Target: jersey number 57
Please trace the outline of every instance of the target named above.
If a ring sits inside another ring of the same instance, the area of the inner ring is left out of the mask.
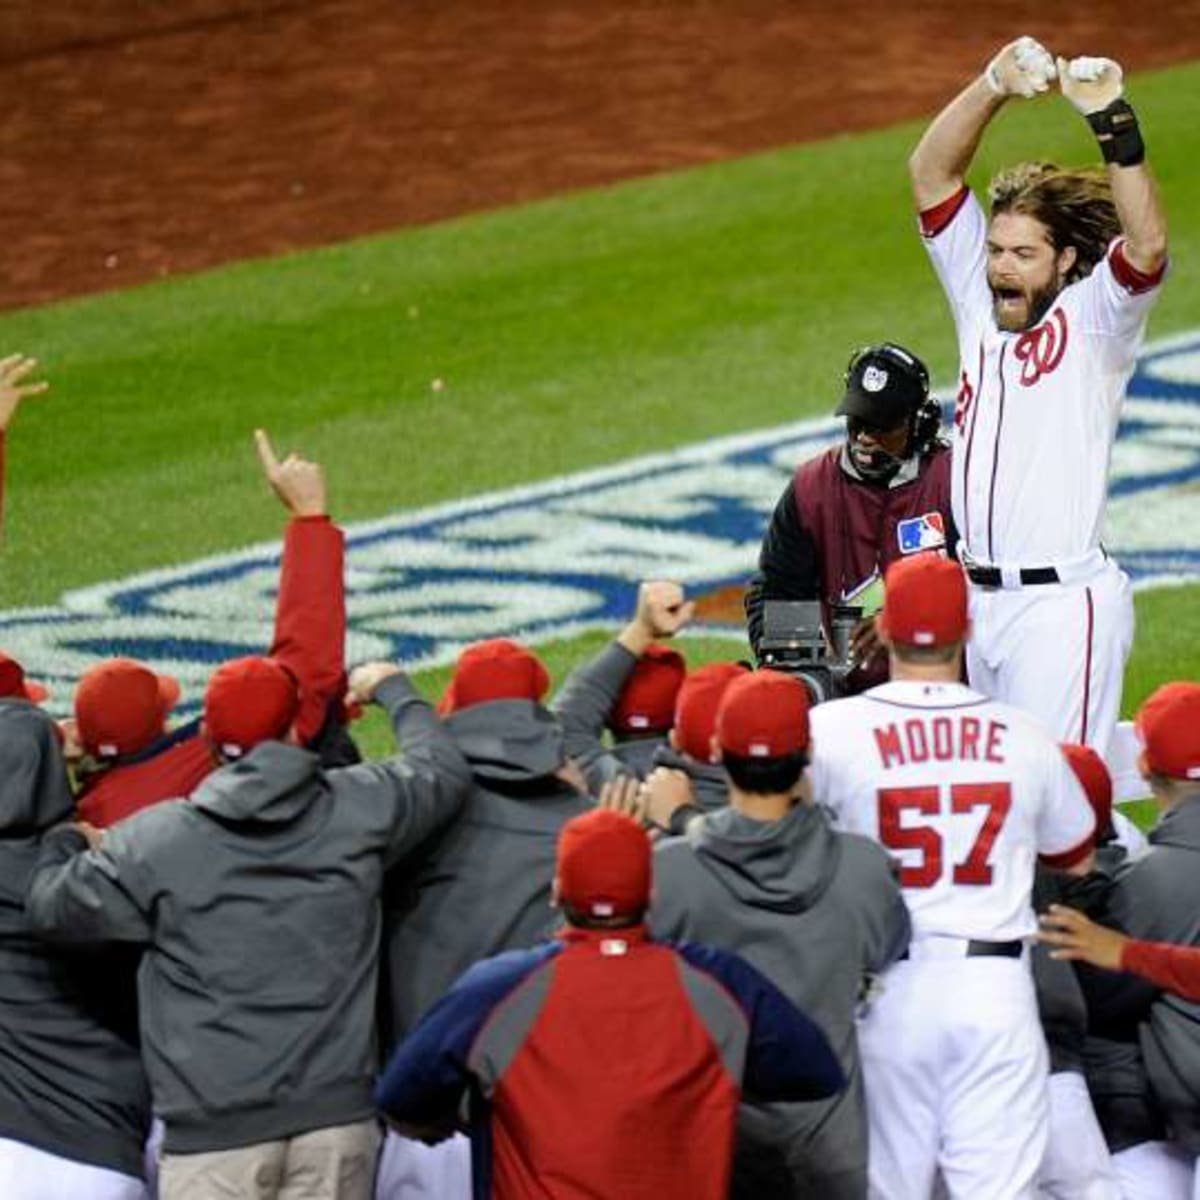
[[[931,888],[943,878],[944,845],[941,833],[932,825],[920,823],[919,816],[936,817],[943,814],[943,789],[937,786],[880,789],[878,793],[880,841],[892,850],[919,852],[919,862],[901,866],[899,882],[903,888]],[[986,810],[979,832],[965,859],[953,865],[952,879],[955,884],[987,885],[992,883],[991,853],[1011,808],[1011,789],[1008,783],[958,783],[948,787],[951,815],[963,815]]]

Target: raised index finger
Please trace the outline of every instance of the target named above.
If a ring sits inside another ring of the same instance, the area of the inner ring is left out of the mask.
[[[267,433],[262,429],[256,429],[254,435],[257,452],[264,471],[268,477],[273,477],[279,470],[279,463]]]

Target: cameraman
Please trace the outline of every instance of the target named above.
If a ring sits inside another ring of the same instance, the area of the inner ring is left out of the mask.
[[[835,413],[847,417],[847,441],[801,464],[777,504],[762,542],[758,571],[747,589],[745,605],[750,643],[757,655],[763,634],[763,607],[766,600],[819,600],[827,638],[834,607],[854,603],[877,608],[871,589],[892,561],[920,550],[942,550],[952,556],[957,538],[950,512],[950,448],[939,439],[940,410],[929,394],[929,375],[922,361],[898,344],[885,343],[860,350],[851,359],[845,375],[845,394]],[[887,678],[886,656],[879,652],[872,612],[855,628],[850,649],[858,665],[845,682],[849,691],[858,692]]]

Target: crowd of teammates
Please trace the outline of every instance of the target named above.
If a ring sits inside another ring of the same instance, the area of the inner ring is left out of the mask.
[[[343,534],[330,519],[322,469],[255,436],[263,472],[288,514],[272,645],[213,672],[198,721],[171,727],[179,684],[128,658],[103,661],[77,681],[71,720],[56,723],[40,708],[47,692],[0,654],[0,1196],[15,1200],[201,1198],[732,1197],[1198,1199],[1200,1177],[1200,684],[1180,681],[1159,688],[1138,712],[1139,766],[1161,814],[1147,844],[1114,809],[1106,751],[1131,635],[1128,582],[1099,546],[1105,472],[1119,405],[1165,265],[1163,222],[1118,66],[1107,59],[1056,60],[1026,37],[1006,47],[930,126],[911,162],[923,233],[953,306],[964,364],[952,447],[939,445],[929,421],[928,378],[917,356],[889,342],[853,358],[846,381],[847,444],[799,471],[775,510],[747,607],[753,643],[768,599],[817,598],[828,611],[884,574],[882,606],[855,634],[858,694],[816,705],[796,677],[729,661],[692,669],[669,641],[690,622],[693,607],[676,583],[644,582],[629,624],[547,702],[551,677],[534,651],[503,638],[466,647],[435,711],[393,664],[346,666]],[[962,180],[986,124],[1009,97],[1037,95],[1055,80],[1099,137],[1109,179],[1038,164],[1002,176],[988,223]],[[0,482],[5,429],[19,403],[42,390],[31,359],[0,359]],[[388,713],[398,750],[383,762],[360,761],[351,720],[368,703]]]

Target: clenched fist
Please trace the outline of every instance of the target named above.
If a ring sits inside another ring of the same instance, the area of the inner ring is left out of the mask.
[[[1123,96],[1123,72],[1119,64],[1111,59],[1099,57],[1078,57],[1068,61],[1060,57],[1058,61],[1058,77],[1062,93],[1080,113],[1086,116],[1103,110]]]
[[[1047,91],[1051,82],[1056,76],[1055,60],[1046,48],[1032,37],[1023,36],[1003,48],[992,60],[984,74],[990,88],[999,96],[1013,96],[1028,98]]]

